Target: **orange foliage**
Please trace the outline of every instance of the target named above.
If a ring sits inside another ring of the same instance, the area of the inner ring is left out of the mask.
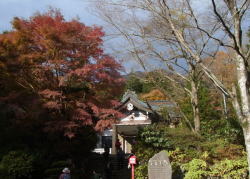
[[[215,58],[208,58],[204,60],[204,64],[206,64],[211,70],[218,78],[218,79],[222,81],[225,85],[230,86],[230,84],[231,84],[236,81],[236,66],[232,59],[231,55],[221,51],[220,51],[216,54]]]
[[[158,89],[154,89],[152,90],[148,93],[144,94],[141,95],[141,99],[146,101],[146,100],[150,101],[157,100],[166,100],[167,98],[165,94],[163,93]]]
[[[109,113],[114,117],[119,117],[119,113],[113,109],[117,103],[113,99],[122,92],[124,81],[120,73],[123,68],[114,58],[104,53],[103,48],[103,42],[102,38],[104,34],[101,27],[94,26],[90,27],[76,20],[66,21],[61,13],[56,10],[52,10],[43,14],[38,14],[28,19],[15,18],[12,23],[14,31],[0,34],[0,87],[3,86],[10,88],[5,91],[17,90],[11,88],[16,84],[26,90],[31,92],[39,97],[43,104],[44,110],[47,110],[53,121],[50,122],[48,129],[56,130],[58,128],[72,131],[76,128],[86,125],[93,125],[94,129],[102,130],[101,128],[109,125],[113,120],[108,121]]]

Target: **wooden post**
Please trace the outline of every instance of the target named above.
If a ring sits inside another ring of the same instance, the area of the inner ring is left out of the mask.
[[[122,149],[126,154],[125,147],[125,136],[122,136]]]
[[[117,128],[116,124],[113,124],[112,129],[112,149],[111,154],[116,154],[117,153],[115,144],[117,139]]]

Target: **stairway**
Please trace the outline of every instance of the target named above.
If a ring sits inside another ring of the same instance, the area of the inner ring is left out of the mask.
[[[105,163],[104,159],[102,155],[96,155],[91,158],[92,163],[95,165],[91,167],[91,168],[103,176],[102,179],[130,179],[131,177],[131,169],[128,169],[128,159],[125,157],[122,162],[119,162],[117,155],[109,155],[109,159],[111,172],[111,177],[113,178],[106,178],[105,175]]]
[[[116,156],[117,155],[110,155],[110,159],[112,168],[112,179],[130,179],[131,172],[129,168],[128,170],[128,159],[125,158],[122,162],[119,162]]]

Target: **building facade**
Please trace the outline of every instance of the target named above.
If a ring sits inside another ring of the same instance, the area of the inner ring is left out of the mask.
[[[116,142],[118,138],[121,144],[121,149],[126,153],[131,153],[132,145],[137,141],[135,141],[139,128],[141,128],[156,122],[162,121],[161,115],[160,117],[159,112],[164,106],[171,110],[168,114],[172,121],[179,121],[180,116],[179,116],[172,112],[175,107],[173,103],[165,100],[151,101],[144,102],[139,100],[135,92],[131,91],[127,91],[123,96],[121,101],[121,105],[117,108],[120,112],[124,114],[124,117],[118,120],[117,123],[113,124],[112,129],[108,129],[99,135],[99,141],[95,150],[95,151],[100,153],[104,152],[104,148],[105,146],[110,148],[112,154],[116,154]]]

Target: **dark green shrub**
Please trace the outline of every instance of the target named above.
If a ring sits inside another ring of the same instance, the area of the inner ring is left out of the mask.
[[[133,146],[133,150],[139,161],[139,165],[137,165],[136,172],[136,178],[143,178],[147,177],[147,167],[149,159],[155,154],[162,150],[166,150],[170,151],[169,155],[172,165],[174,176],[180,176],[183,174],[180,170],[180,166],[184,163],[186,163],[199,154],[197,148],[201,140],[199,137],[193,134],[187,129],[182,128],[178,128],[173,129],[161,124],[151,125],[139,130],[139,132],[136,145]]]
[[[186,128],[170,128],[163,124],[155,124],[139,130],[136,143],[133,147],[133,151],[137,157],[139,162],[136,168],[136,178],[141,179],[147,178],[147,168],[149,159],[155,154],[163,150],[167,150],[171,163],[173,175],[172,174],[173,179],[178,178],[195,179],[199,179],[212,177],[225,178],[244,178],[247,174],[244,162],[241,158],[245,156],[244,146],[238,144],[230,143],[230,140],[226,140],[220,137],[216,138],[213,140],[208,139],[203,136],[196,135]]]
[[[12,178],[16,179],[21,178],[31,178],[33,170],[34,170],[33,165],[34,161],[34,157],[31,155],[23,151],[12,151],[7,154],[8,155],[3,156],[3,158],[1,162],[1,170],[2,174],[0,174],[6,178]]]
[[[44,173],[44,175],[48,178],[54,178],[58,177],[61,172],[62,172],[63,168],[68,167],[69,167],[69,162],[67,161],[63,161],[59,160],[61,161],[57,161],[53,162],[49,167],[51,168],[46,169]]]
[[[166,149],[171,147],[171,143],[170,142],[165,136],[164,130],[163,132],[159,127],[158,130],[156,125],[150,125],[152,126],[148,126],[142,129],[141,130],[139,133],[139,140],[144,141],[145,144],[151,146],[151,147],[155,147],[159,149]]]

